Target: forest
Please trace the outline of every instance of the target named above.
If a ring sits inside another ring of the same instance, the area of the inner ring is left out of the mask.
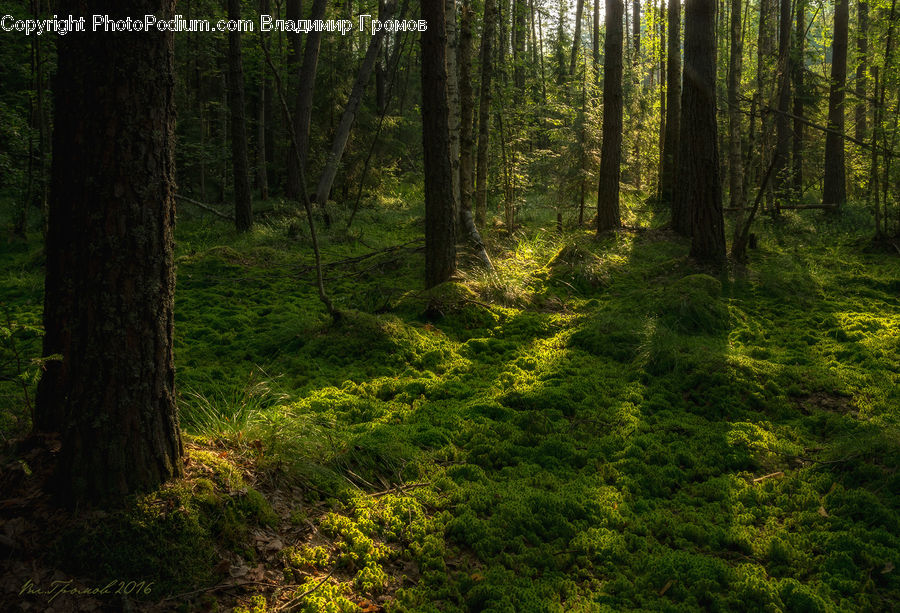
[[[900,610],[900,167],[900,13],[895,0],[188,0],[0,0],[0,610],[29,612],[333,613],[709,611],[826,612]]]

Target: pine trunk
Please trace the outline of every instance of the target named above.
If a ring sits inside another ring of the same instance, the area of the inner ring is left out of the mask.
[[[834,18],[834,34],[832,51],[831,84],[829,99],[828,126],[829,130],[826,135],[823,198],[825,203],[841,206],[846,202],[846,178],[844,140],[843,135],[845,131],[844,108],[846,80],[849,9],[849,0],[837,0]]]
[[[726,255],[719,164],[716,111],[716,57],[715,30],[716,0],[688,0],[685,4],[685,47],[680,146],[675,198],[675,208],[691,219],[691,256],[701,261],[717,264],[723,263]]]
[[[135,34],[59,37],[52,175],[46,256],[44,356],[59,355],[62,359],[49,361],[39,385],[35,413],[35,430],[60,433],[61,440],[56,487],[65,503],[113,501],[133,492],[148,490],[182,472],[182,448],[175,405],[173,347],[174,120],[173,33],[145,32]],[[106,3],[104,11],[117,19],[136,14],[154,14],[169,20],[174,14],[174,0],[137,0],[125,3]],[[78,13],[81,2],[62,2],[59,11]]]
[[[622,19],[624,11],[624,0],[607,0],[605,21],[606,31],[604,48],[603,113],[601,158],[599,173],[597,231],[601,233],[621,226],[619,202],[619,184],[621,173],[621,161],[623,118],[623,101],[622,86],[623,64],[623,34]]]
[[[671,1],[668,8],[667,21],[668,43],[667,47],[666,104],[665,136],[664,141],[661,186],[661,199],[663,203],[671,206],[674,189],[679,133],[681,94],[681,37],[680,32],[681,6],[679,1]]]
[[[496,20],[496,0],[485,0],[485,10],[480,54],[481,62],[481,86],[478,117],[479,129],[476,157],[477,166],[476,171],[475,216],[476,224],[483,227],[486,219],[488,160],[488,153],[491,113],[493,65],[493,39],[495,34]]]
[[[426,222],[425,226],[426,254],[426,268],[425,273],[426,289],[448,281],[456,269],[456,257],[454,229],[452,187],[452,173],[450,161],[449,117],[447,85],[445,12],[443,0],[421,0],[422,19],[426,20],[428,27],[421,35],[422,73],[422,108]]]
[[[228,34],[228,99],[231,121],[231,145],[234,182],[235,225],[238,232],[248,231],[252,226],[253,221],[252,208],[252,198],[250,186],[247,136],[244,103],[244,82],[241,52],[240,33],[235,31]],[[228,15],[231,20],[240,20],[240,0],[228,0]]]

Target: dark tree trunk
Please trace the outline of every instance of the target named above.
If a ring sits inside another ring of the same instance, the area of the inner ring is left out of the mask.
[[[727,91],[728,99],[729,131],[729,177],[730,207],[739,209],[738,226],[742,218],[742,212],[744,205],[741,140],[740,130],[741,124],[739,97],[742,69],[742,57],[743,53],[741,12],[742,0],[731,0],[730,45],[730,56]]]
[[[456,268],[456,259],[450,155],[446,60],[446,39],[444,4],[443,0],[422,0],[422,19],[426,20],[428,27],[421,35],[422,73],[422,108],[426,222],[425,234],[426,244],[426,261],[425,280],[428,289],[450,279]]]
[[[829,131],[826,135],[823,199],[828,204],[844,205],[846,198],[846,178],[844,144],[843,134],[845,130],[844,107],[846,81],[849,8],[849,0],[837,0],[834,18],[834,34],[832,51],[831,84],[829,99],[828,126]]]
[[[868,106],[867,99],[868,31],[868,1],[858,0],[858,9],[857,38],[856,42],[858,61],[856,73],[856,90],[857,102],[855,112],[855,136],[857,140],[863,141],[868,138],[867,129],[867,122]]]
[[[174,98],[172,33],[140,33],[60,36],[55,95],[55,119],[44,310],[44,356],[60,355],[62,359],[49,361],[39,385],[35,413],[35,430],[60,433],[61,441],[56,487],[65,503],[109,501],[153,487],[182,472],[182,448],[175,406],[173,348]],[[99,3],[94,9],[115,18],[148,14],[172,18],[175,0],[135,0]],[[58,10],[78,14],[81,2],[67,1]]]
[[[525,75],[524,64],[526,60],[525,49],[525,43],[527,36],[527,9],[526,0],[513,0],[513,62],[514,82],[517,89],[522,90],[525,84]]]
[[[632,41],[634,53],[632,60],[636,64],[640,63],[640,48],[641,28],[640,5],[640,0],[633,0],[632,5],[632,26],[633,28]]]
[[[793,113],[795,117],[793,124],[792,155],[792,175],[794,192],[801,195],[803,191],[803,147],[804,123],[802,119],[804,112],[804,100],[806,95],[803,84],[803,75],[805,68],[805,49],[806,29],[805,16],[807,0],[797,0],[797,8],[795,38],[795,59],[793,63],[794,97]]]
[[[475,215],[477,225],[483,227],[486,219],[488,160],[488,151],[491,116],[493,64],[493,53],[492,49],[496,23],[496,0],[485,0],[485,10],[480,54],[481,62],[481,79],[478,118],[479,128],[476,158],[477,164],[476,173]]]
[[[260,190],[260,198],[264,201],[268,199],[269,193],[266,145],[267,123],[267,110],[270,91],[268,77],[264,71],[261,79],[259,93],[260,95],[257,112],[257,183]],[[269,14],[270,8],[269,0],[260,0],[259,6],[260,14]],[[261,44],[266,45],[268,36],[261,33]]]
[[[231,145],[234,182],[235,224],[238,232],[244,232],[250,229],[253,223],[252,208],[252,200],[249,177],[249,166],[244,101],[244,88],[240,36],[240,32],[230,32],[228,36],[228,100],[231,118]],[[240,20],[240,0],[228,0],[228,15],[231,20]]]
[[[676,162],[678,148],[681,95],[681,37],[680,33],[681,9],[680,2],[670,1],[668,9],[667,20],[668,24],[666,92],[666,119],[664,145],[662,154],[661,201],[671,206],[674,190]]]
[[[294,138],[297,142],[299,158],[299,167],[296,162],[288,165],[286,195],[293,200],[300,200],[301,185],[299,168],[303,168],[305,174],[308,152],[310,128],[319,54],[322,35],[321,31],[311,30],[306,36],[306,42],[304,50],[293,114]],[[327,0],[314,0],[310,16],[310,20],[319,20],[324,17],[327,4]]]
[[[791,28],[793,24],[791,6],[791,0],[780,0],[779,33],[778,86],[778,115],[776,119],[776,160],[774,169],[775,189],[782,200],[788,195],[790,183],[790,162],[791,140],[792,135],[790,118],[788,114],[790,110],[791,94],[790,88],[791,68]]]
[[[680,144],[674,208],[690,218],[692,243],[691,256],[699,260],[718,264],[724,262],[726,250],[720,179],[716,114],[716,91],[715,87],[716,63],[715,24],[716,0],[688,0],[685,4],[685,49]]]
[[[621,226],[619,203],[619,184],[621,172],[622,129],[623,97],[622,93],[623,55],[623,34],[622,19],[624,11],[624,0],[607,0],[605,23],[606,31],[604,48],[603,113],[601,157],[599,173],[597,231],[601,233]]]
[[[577,0],[576,9],[575,26],[573,43],[570,60],[569,74],[574,76],[575,72],[577,59],[581,43],[582,19],[583,14],[584,0]]]

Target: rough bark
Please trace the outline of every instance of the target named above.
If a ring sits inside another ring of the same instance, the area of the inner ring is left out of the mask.
[[[493,39],[495,34],[496,20],[496,0],[485,0],[485,10],[480,54],[481,72],[481,79],[478,118],[479,125],[476,158],[476,164],[475,220],[478,226],[483,226],[486,218],[488,162],[488,151],[491,116],[493,64]]]
[[[299,151],[299,166],[295,163],[288,164],[286,194],[290,199],[299,200],[301,195],[300,167],[305,172],[308,153],[309,136],[320,46],[322,35],[321,31],[312,30],[306,36],[306,42],[303,52],[303,58],[300,70],[293,115],[294,135]],[[327,4],[327,0],[314,0],[310,16],[310,20],[319,20],[324,17]]]
[[[456,18],[456,0],[444,0],[445,12],[445,23],[447,38],[446,60],[450,141],[450,148],[454,213],[454,223],[459,219],[460,209],[460,177],[459,173],[460,161],[460,89],[458,69],[458,40]]]
[[[450,279],[456,268],[456,256],[453,211],[447,91],[445,11],[443,0],[421,0],[422,19],[426,20],[428,27],[421,35],[422,75],[422,109],[425,197],[425,238],[426,242],[425,267],[425,278],[426,288],[431,288]]]
[[[724,263],[726,252],[719,165],[716,113],[716,55],[715,32],[716,0],[688,0],[685,4],[685,49],[681,124],[682,128],[675,196],[675,208],[688,214],[691,221],[691,256],[701,261],[717,264]]]
[[[250,186],[247,135],[244,102],[244,81],[241,53],[240,32],[229,32],[228,37],[228,101],[230,114],[232,163],[234,184],[235,225],[238,232],[244,232],[250,229],[253,223],[252,206],[252,198]],[[228,0],[228,19],[240,20],[240,0]]]
[[[593,7],[593,23],[592,46],[592,57],[595,76],[595,80],[599,80],[600,70],[599,72],[600,60],[599,31],[600,32],[599,8],[601,0],[594,0]]]
[[[828,124],[829,131],[826,135],[823,197],[824,203],[842,205],[846,202],[845,148],[843,134],[845,129],[844,106],[846,81],[849,8],[849,0],[837,0],[834,18],[834,34],[832,50],[831,83],[829,99]]]
[[[174,396],[173,331],[174,119],[173,34],[158,32],[59,37],[55,98],[52,175],[46,254],[44,356],[59,355],[62,359],[49,361],[38,387],[35,415],[35,430],[60,433],[61,446],[55,484],[62,503],[114,501],[132,492],[147,490],[182,472],[182,452]],[[97,1],[93,9],[117,19],[132,15],[154,14],[167,19],[174,15],[174,0]],[[79,14],[80,1],[61,2],[60,12]]]
[[[667,30],[668,36],[666,81],[667,85],[666,98],[666,120],[664,144],[662,153],[661,202],[671,206],[674,189],[679,133],[681,94],[681,37],[680,32],[681,10],[680,2],[672,1],[669,5],[667,17]]]
[[[605,23],[606,31],[604,47],[603,111],[601,157],[599,173],[598,198],[597,231],[601,233],[621,226],[619,203],[619,181],[621,176],[623,103],[622,85],[623,61],[623,34],[622,19],[624,11],[624,0],[607,0]]]

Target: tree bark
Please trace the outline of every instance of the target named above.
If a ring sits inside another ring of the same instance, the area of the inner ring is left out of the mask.
[[[248,231],[252,226],[253,221],[252,208],[252,198],[250,186],[247,136],[244,103],[244,82],[241,53],[240,33],[235,31],[228,34],[228,100],[231,118],[231,144],[234,185],[235,225],[238,232]],[[240,0],[228,0],[228,15],[231,20],[240,20]]]
[[[667,16],[668,28],[666,91],[666,120],[664,144],[662,155],[661,201],[671,207],[674,190],[676,162],[678,148],[681,95],[681,6],[679,1],[670,1]]]
[[[425,228],[426,250],[425,282],[428,289],[450,279],[456,268],[456,257],[452,194],[452,174],[450,160],[449,126],[447,97],[446,44],[444,0],[421,0],[422,17],[428,24],[428,29],[421,33],[422,73],[422,110],[426,221]]]
[[[742,6],[742,0],[731,0],[730,45],[730,55],[727,90],[728,99],[729,131],[729,176],[730,206],[742,211],[744,204],[741,139],[740,129],[741,123],[739,97],[742,69],[743,48],[741,10]],[[742,215],[738,214],[738,226],[742,219]]]
[[[306,36],[306,40],[297,88],[297,95],[294,106],[293,119],[295,132],[294,137],[299,148],[299,168],[295,162],[288,165],[286,195],[292,200],[300,200],[301,196],[300,166],[305,173],[308,153],[310,128],[319,54],[322,35],[321,31],[311,30]],[[314,0],[310,16],[310,20],[320,20],[324,17],[327,6],[327,0]]]
[[[600,29],[599,12],[599,8],[601,0],[594,0],[593,7],[593,24],[592,47],[592,56],[595,75],[595,81],[599,80],[600,55],[599,36]]]
[[[603,115],[601,157],[599,173],[598,198],[597,232],[601,233],[619,227],[621,223],[619,204],[619,182],[621,174],[623,97],[622,93],[623,55],[623,34],[622,19],[624,11],[624,0],[607,0],[605,23],[606,31],[604,48]]]
[[[570,59],[569,75],[575,75],[576,64],[579,50],[581,44],[582,18],[583,14],[584,0],[577,0],[576,8],[575,25],[573,44]]]
[[[858,13],[857,36],[856,42],[858,61],[856,73],[856,92],[857,100],[855,112],[855,135],[858,140],[865,140],[868,136],[867,131],[868,99],[867,95],[868,29],[868,2],[864,0],[857,0]]]
[[[493,64],[493,39],[495,35],[496,19],[496,0],[485,0],[485,10],[480,54],[481,70],[481,80],[478,117],[479,127],[477,150],[476,154],[477,158],[475,204],[475,214],[476,224],[483,227],[486,219],[488,160],[488,151],[491,116]]]
[[[316,201],[325,211],[325,204],[329,198],[332,186],[358,110],[361,103],[365,87],[373,70],[380,46],[386,34],[386,30],[381,29],[372,36],[366,53],[360,66],[352,89],[340,121],[333,138],[331,148],[318,184],[316,194]],[[389,20],[394,10],[395,4],[392,0],[386,4],[386,12],[381,20]],[[328,218],[326,213],[326,226],[328,223]]]
[[[788,194],[790,184],[790,159],[792,131],[790,119],[787,114],[790,110],[791,94],[790,88],[791,70],[791,31],[792,21],[791,0],[780,0],[779,33],[778,86],[778,108],[780,112],[776,120],[776,162],[774,170],[775,189],[783,201]]]
[[[268,77],[264,71],[260,81],[259,99],[257,114],[257,183],[260,190],[260,199],[266,201],[269,195],[266,145],[267,117],[267,112],[269,93],[269,84]],[[260,14],[269,14],[270,8],[269,0],[260,0],[259,7]],[[261,44],[265,45],[266,34],[260,32]]]
[[[716,0],[688,0],[685,4],[685,49],[681,124],[682,128],[675,196],[675,208],[691,219],[691,256],[701,261],[717,264],[723,263],[726,256],[719,164],[716,111],[716,59],[715,26]]]
[[[795,60],[793,64],[794,92],[794,100],[793,113],[796,118],[793,123],[792,154],[792,180],[795,193],[802,194],[803,190],[803,148],[804,122],[799,119],[803,117],[804,109],[804,102],[806,94],[803,83],[803,75],[805,68],[805,51],[806,29],[805,17],[807,0],[797,0],[797,7],[795,37]]]
[[[457,57],[458,43],[456,16],[456,0],[444,0],[445,12],[445,24],[447,36],[446,62],[447,68],[448,114],[449,125],[452,188],[454,211],[453,219],[455,224],[460,218],[460,176],[459,172],[460,160],[460,88]]]
[[[825,167],[823,197],[824,203],[842,205],[846,202],[846,179],[844,138],[839,135],[844,132],[845,124],[844,113],[847,61],[848,26],[849,16],[849,0],[837,0],[834,18],[834,34],[832,50],[831,83],[829,99],[828,126],[830,130],[826,135],[825,152]]]
[[[173,33],[156,32],[59,37],[51,191],[46,255],[44,356],[61,355],[61,359],[48,361],[37,391],[35,430],[60,433],[61,447],[54,485],[62,503],[117,501],[129,493],[148,490],[182,472],[182,448],[175,405],[173,347],[174,120]],[[136,0],[100,3],[94,9],[117,19],[132,15],[154,14],[168,20],[174,15],[174,0]],[[58,10],[78,14],[80,1],[66,0]]]

